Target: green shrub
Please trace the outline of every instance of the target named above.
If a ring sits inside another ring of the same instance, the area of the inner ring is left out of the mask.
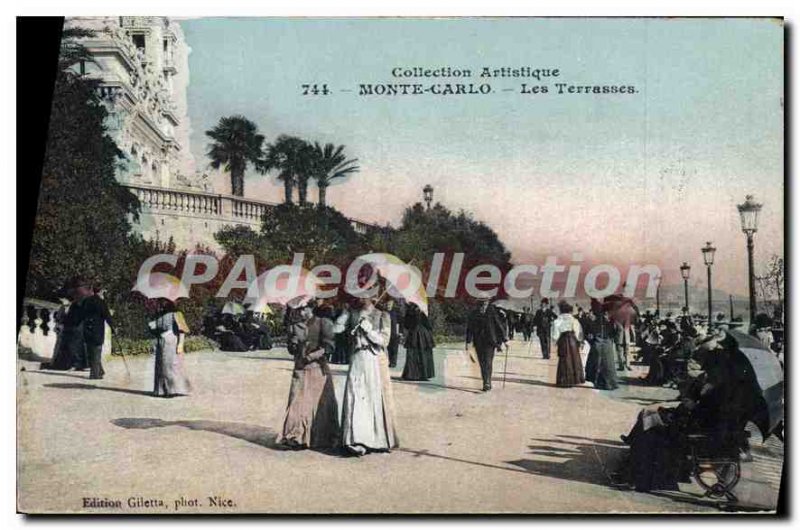
[[[196,351],[212,350],[216,348],[215,343],[206,337],[199,335],[189,336],[185,339],[184,348],[185,353],[198,352]]]
[[[152,353],[153,345],[153,339],[140,339],[120,338],[114,337],[113,344],[112,355],[117,356],[121,353],[127,356],[148,355]],[[215,344],[206,337],[198,335],[190,335],[185,339],[184,346],[185,353],[188,353],[215,349]]]
[[[152,340],[138,338],[134,339],[125,337],[115,337],[112,338],[112,355],[118,355],[123,354],[126,356],[147,355],[152,353]]]

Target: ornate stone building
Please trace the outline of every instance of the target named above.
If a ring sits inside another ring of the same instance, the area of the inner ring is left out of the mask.
[[[118,179],[124,183],[152,185],[165,188],[176,187],[203,187],[194,174],[194,162],[189,151],[189,127],[186,100],[186,91],[188,84],[188,48],[179,25],[163,17],[81,17],[68,19],[67,26],[91,29],[96,33],[82,42],[96,61],[79,66],[84,73],[102,81],[101,94],[109,109],[108,127],[117,144],[126,156],[126,161],[118,168]]]
[[[165,17],[76,17],[67,19],[65,26],[91,29],[95,34],[81,40],[95,61],[77,66],[83,73],[99,80],[101,95],[109,111],[108,130],[125,156],[117,170],[117,179],[140,199],[142,214],[136,228],[147,238],[166,241],[171,237],[178,248],[192,249],[197,245],[218,249],[213,233],[226,225],[246,225],[258,230],[263,212],[273,204],[263,201],[217,193],[212,190],[207,175],[197,171],[189,146],[189,123],[187,103],[190,51],[178,22]],[[371,225],[353,220],[355,229],[364,233]]]

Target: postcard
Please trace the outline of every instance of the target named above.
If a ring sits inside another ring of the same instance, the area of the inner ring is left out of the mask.
[[[662,514],[776,513],[784,458],[784,24],[781,18],[207,18],[105,16],[65,18],[54,77],[49,127],[25,284],[17,347],[17,507],[24,514]]]

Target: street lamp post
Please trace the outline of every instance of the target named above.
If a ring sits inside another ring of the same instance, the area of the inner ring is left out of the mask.
[[[740,216],[742,231],[746,234],[748,257],[748,273],[749,295],[750,329],[752,333],[756,314],[755,276],[754,269],[754,243],[753,238],[758,226],[758,218],[762,205],[754,201],[753,195],[747,195],[744,203],[736,206]]]
[[[657,276],[656,279],[657,283],[656,290],[656,317],[660,319],[660,291],[661,283],[662,279],[661,276]]]
[[[433,199],[433,187],[429,184],[427,184],[423,189],[424,199],[427,205],[427,209],[430,210],[432,201]]]
[[[683,263],[680,267],[681,275],[684,281],[685,306],[688,315],[689,309],[688,283],[690,275],[690,271],[691,267],[687,262],[683,262]]]
[[[711,242],[707,242],[705,247],[701,249],[703,256],[704,262],[707,267],[708,289],[708,325],[710,330],[712,323],[712,280],[711,267],[713,264],[716,248],[711,245]]]

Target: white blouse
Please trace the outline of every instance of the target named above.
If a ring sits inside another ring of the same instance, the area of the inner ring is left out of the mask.
[[[551,334],[553,341],[557,341],[562,333],[572,331],[575,335],[579,343],[583,341],[583,335],[581,326],[577,319],[569,314],[560,314],[552,325],[552,330]]]

